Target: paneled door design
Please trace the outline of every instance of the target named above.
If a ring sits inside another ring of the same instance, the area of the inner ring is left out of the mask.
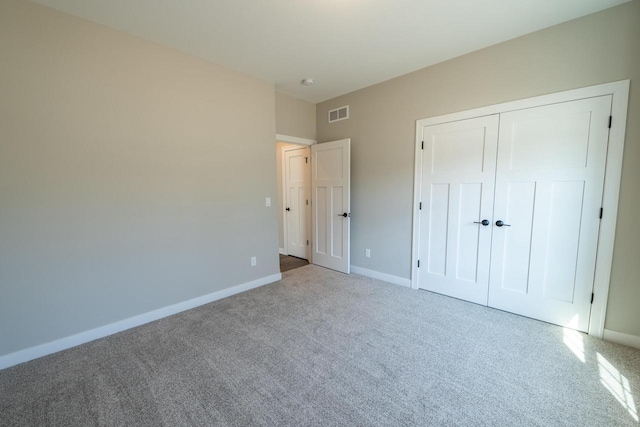
[[[506,112],[494,115],[422,127],[424,143],[422,153],[418,250],[419,260],[418,287],[583,331],[588,331],[599,234],[612,98],[607,95]]]
[[[487,301],[489,278],[489,262],[498,130],[498,115],[436,125],[423,128],[422,172],[421,193],[422,207],[420,211],[420,266],[419,287],[485,305]]]
[[[311,147],[312,169],[312,220],[313,226],[312,251],[312,260],[315,264],[349,274],[350,270],[350,139],[336,141],[318,144]]]
[[[598,238],[609,129],[608,125],[611,108],[611,95],[501,114],[496,182],[489,306],[584,331],[588,329]]]
[[[286,190],[285,199],[285,212],[287,232],[286,250],[288,254],[299,258],[308,259],[308,243],[309,239],[308,230],[310,218],[309,193],[310,178],[309,165],[309,147],[284,151],[285,163],[285,186]]]

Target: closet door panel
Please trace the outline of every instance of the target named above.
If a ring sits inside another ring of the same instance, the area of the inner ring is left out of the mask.
[[[493,205],[495,166],[497,145],[498,117],[494,115],[425,127],[422,131],[423,135],[421,196],[419,257],[421,261],[418,279],[418,287],[473,302],[486,305],[488,293],[489,261],[491,238],[491,227],[479,223],[486,218],[490,224]]]
[[[495,200],[489,295],[489,305],[497,308],[584,331],[588,328],[599,226],[599,212],[601,204],[608,138],[608,122],[611,105],[611,96],[604,96],[517,111],[501,114],[495,192]],[[501,221],[505,224],[499,228],[496,221]]]

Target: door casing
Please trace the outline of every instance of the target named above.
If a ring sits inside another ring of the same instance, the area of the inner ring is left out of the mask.
[[[298,137],[281,134],[276,134],[275,142],[297,145],[299,147],[293,147],[290,149],[294,149],[307,147],[317,143],[317,141],[309,139]],[[284,206],[286,200],[286,180],[285,159],[285,152],[287,147],[285,147],[280,154],[281,158],[281,183],[282,201]],[[283,248],[280,248],[280,253],[284,255],[288,255],[287,248],[287,230],[286,215],[284,215],[284,210],[278,214],[282,216],[283,230]],[[308,251],[308,261],[311,262],[311,251]],[[311,240],[311,230],[308,229],[309,240]]]
[[[420,227],[419,218],[419,208],[421,192],[422,170],[422,128],[428,126],[541,106],[606,95],[612,95],[612,105],[611,109],[612,121],[609,136],[602,206],[604,213],[600,226],[593,290],[594,298],[590,316],[588,333],[599,338],[603,337],[613,254],[621,177],[630,81],[625,80],[535,97],[424,119],[416,121],[416,129],[412,248],[411,287],[417,290],[419,273],[418,262]]]

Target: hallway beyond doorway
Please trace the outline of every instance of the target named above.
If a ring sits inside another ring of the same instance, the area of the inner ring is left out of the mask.
[[[280,254],[280,271],[283,272],[287,271],[304,266],[310,264],[307,260],[300,258]]]

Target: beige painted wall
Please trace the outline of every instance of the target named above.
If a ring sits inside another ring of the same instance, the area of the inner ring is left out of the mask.
[[[273,85],[175,51],[62,13],[23,1],[3,0],[0,4],[0,290],[0,356],[226,288],[278,273],[276,207],[265,208],[265,197],[276,198],[276,163],[274,158],[275,98]],[[258,267],[250,268],[250,256],[258,257]]]
[[[625,79],[632,80],[614,260],[606,323],[607,329],[640,336],[640,264],[637,257],[640,252],[640,226],[637,221],[640,210],[640,43],[640,1],[630,3],[503,43],[322,103],[317,106],[317,136],[320,141],[352,138],[352,261],[354,265],[405,278],[410,278],[412,201],[414,161],[415,120],[565,90]],[[327,110],[350,104],[350,120],[327,124]],[[364,257],[364,248],[372,248],[371,259]]]
[[[275,93],[276,112],[276,133],[283,135],[292,136],[314,140],[316,139],[316,105],[312,103],[278,92]]]

